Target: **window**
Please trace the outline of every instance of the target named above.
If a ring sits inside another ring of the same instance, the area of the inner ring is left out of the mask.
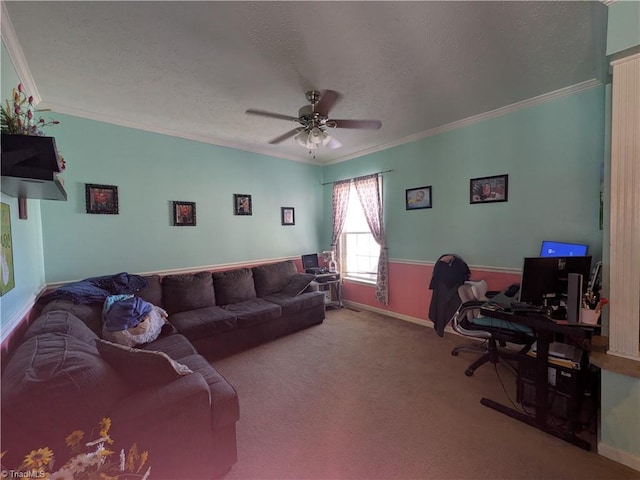
[[[356,279],[368,282],[375,283],[377,278],[377,270],[380,247],[373,237],[368,225],[355,188],[352,183],[350,188],[346,219],[340,242],[342,276],[347,278]]]

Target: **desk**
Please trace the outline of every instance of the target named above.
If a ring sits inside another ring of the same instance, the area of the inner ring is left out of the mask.
[[[571,443],[583,449],[590,450],[590,443],[576,436],[575,432],[553,426],[549,423],[548,384],[548,361],[549,345],[553,340],[554,334],[564,334],[583,340],[589,338],[592,332],[600,327],[598,325],[582,324],[570,324],[566,322],[555,321],[544,315],[535,313],[523,314],[502,311],[491,308],[488,303],[480,309],[482,315],[528,326],[536,332],[537,344],[537,351],[535,373],[535,392],[536,398],[535,417],[532,417],[487,398],[482,398],[481,403],[486,406]]]

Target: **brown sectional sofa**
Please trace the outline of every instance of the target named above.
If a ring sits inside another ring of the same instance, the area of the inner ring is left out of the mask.
[[[237,461],[236,423],[239,419],[239,401],[233,386],[208,362],[324,321],[324,294],[309,290],[312,276],[298,273],[292,260],[253,267],[213,272],[147,277],[148,285],[135,294],[168,311],[171,328],[164,329],[159,338],[136,349],[129,349],[100,340],[102,304],[76,304],[68,300],[56,299],[43,305],[40,315],[29,327],[22,340],[3,366],[2,385],[2,449],[7,451],[2,465],[17,465],[27,452],[46,445],[55,451],[68,453],[63,439],[74,429],[91,432],[103,417],[112,418],[112,438],[125,448],[135,441],[141,450],[148,449],[153,479],[193,478],[200,479],[221,477]]]

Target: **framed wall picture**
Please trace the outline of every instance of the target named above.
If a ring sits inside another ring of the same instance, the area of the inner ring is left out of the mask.
[[[15,287],[14,267],[13,262],[12,239],[11,225],[10,208],[9,204],[1,203],[0,205],[1,231],[0,275],[0,297]]]
[[[281,223],[283,226],[288,225],[295,225],[295,209],[292,207],[281,207]]]
[[[234,215],[252,215],[252,202],[251,195],[245,194],[234,194]]]
[[[195,202],[173,201],[173,226],[196,226],[196,206]]]
[[[419,209],[432,208],[432,186],[424,186],[406,190],[405,205],[406,203],[406,210],[415,210]]]
[[[86,214],[118,214],[118,187],[109,185],[85,184],[86,210]]]
[[[479,203],[506,202],[508,199],[508,175],[501,175],[486,177],[475,178],[470,180],[470,203],[473,204]]]

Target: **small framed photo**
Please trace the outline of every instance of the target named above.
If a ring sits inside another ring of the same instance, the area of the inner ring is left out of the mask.
[[[470,182],[470,204],[498,202],[506,202],[508,199],[508,175],[501,175],[471,179]]]
[[[281,223],[283,226],[288,225],[295,225],[295,209],[292,207],[281,207]]]
[[[195,202],[173,201],[173,226],[196,226],[196,206]]]
[[[234,215],[252,215],[252,204],[251,195],[243,194],[234,194]]]
[[[86,214],[118,214],[118,187],[109,185],[85,184]]]
[[[432,208],[432,186],[424,186],[422,187],[414,188],[406,190],[406,210],[412,210],[421,209]]]

